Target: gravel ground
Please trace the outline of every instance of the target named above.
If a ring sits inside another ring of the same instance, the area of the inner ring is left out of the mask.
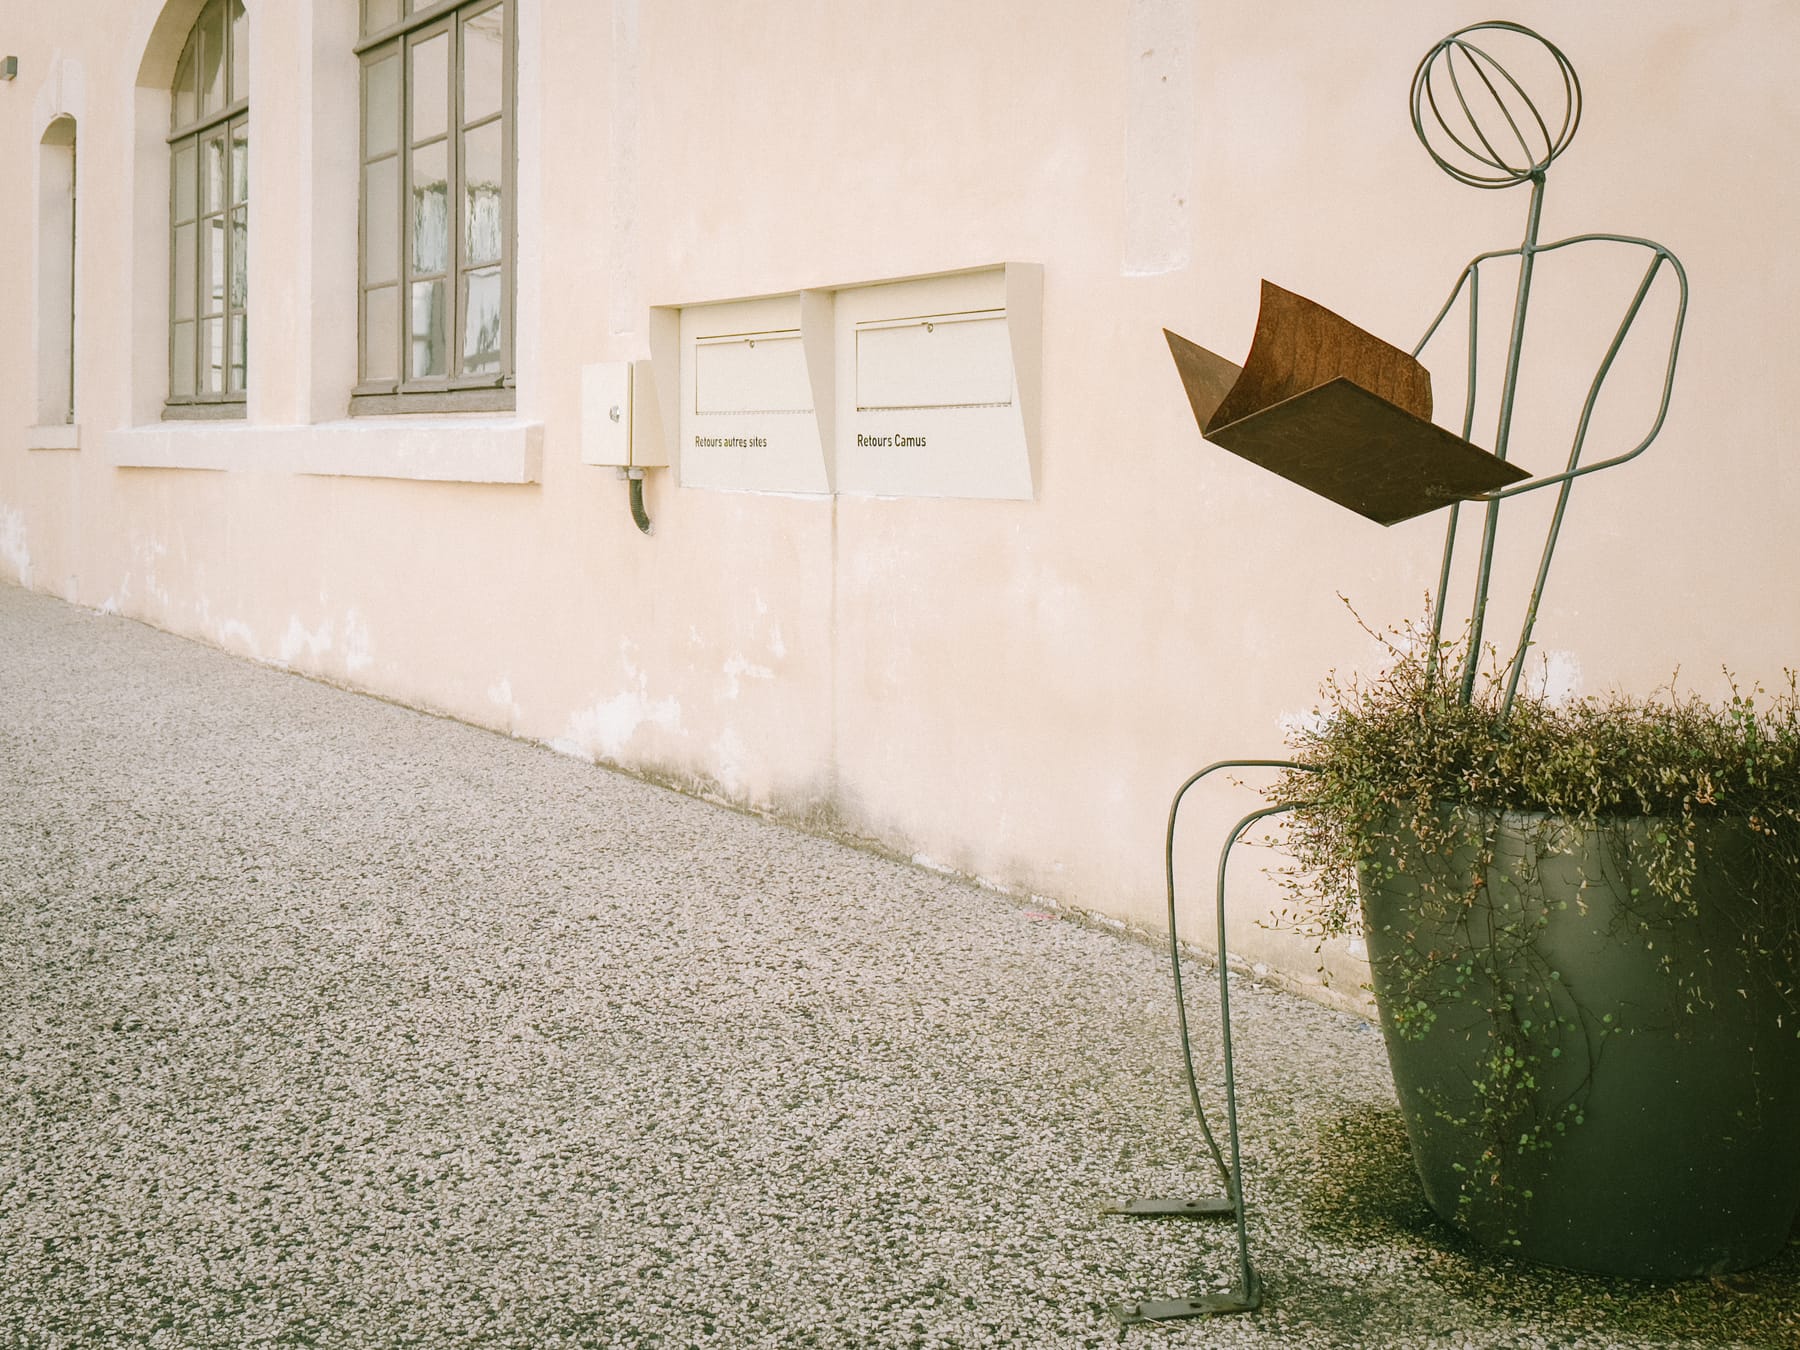
[[[1102,1217],[1102,1199],[1211,1189],[1178,1074],[1167,975],[1155,950],[992,894],[457,724],[255,666],[128,622],[0,585],[0,1345],[53,1347],[1049,1347],[1113,1345],[1112,1302],[1221,1286],[1234,1265],[1228,1224]],[[1127,1332],[1140,1346],[1800,1346],[1800,1245],[1734,1287],[1641,1285],[1523,1267],[1468,1251],[1428,1216],[1411,1176],[1378,1035],[1361,1021],[1246,982],[1234,993],[1254,1249],[1268,1300],[1259,1314]],[[1218,1029],[1196,967],[1196,1036],[1211,1047]],[[1217,1095],[1217,1055],[1202,1051],[1203,1090]]]

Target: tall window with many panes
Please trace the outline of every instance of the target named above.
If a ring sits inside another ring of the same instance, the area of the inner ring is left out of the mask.
[[[172,95],[171,134],[169,416],[241,415],[246,391],[247,367],[248,76],[247,26],[243,0],[208,0],[194,26],[178,63]]]
[[[427,0],[363,0],[360,57],[362,69],[360,307],[360,377],[353,404],[356,411],[512,407],[512,348],[513,6],[506,0],[431,3]]]

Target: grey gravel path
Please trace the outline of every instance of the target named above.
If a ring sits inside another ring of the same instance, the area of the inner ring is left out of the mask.
[[[1167,974],[1153,949],[937,876],[674,794],[531,746],[248,664],[140,626],[0,585],[0,1347],[60,1347],[1044,1347],[1113,1345],[1110,1301],[1222,1284],[1232,1268],[1227,1226],[1102,1218],[1103,1197],[1207,1187],[1173,1054]],[[1269,1302],[1257,1316],[1129,1332],[1139,1346],[1800,1346],[1800,1245],[1731,1292],[1705,1284],[1658,1288],[1535,1270],[1468,1253],[1429,1219],[1410,1177],[1378,1035],[1358,1020],[1244,982],[1236,992],[1255,1247]],[[1196,1033],[1210,1047],[1218,1027],[1201,994]]]

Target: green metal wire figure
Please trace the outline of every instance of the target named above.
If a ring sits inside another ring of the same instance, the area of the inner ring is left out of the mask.
[[[1432,340],[1464,291],[1468,294],[1469,338],[1466,398],[1462,434],[1468,440],[1473,429],[1478,389],[1477,351],[1482,267],[1499,259],[1518,259],[1518,271],[1510,334],[1492,454],[1507,459],[1536,258],[1543,254],[1579,245],[1616,244],[1646,250],[1651,258],[1588,389],[1564,469],[1488,494],[1459,697],[1466,704],[1472,699],[1489,594],[1501,502],[1554,484],[1559,490],[1518,640],[1507,666],[1501,718],[1508,716],[1516,694],[1572,486],[1578,478],[1635,459],[1659,433],[1666,418],[1688,295],[1686,274],[1678,259],[1660,243],[1632,236],[1596,232],[1540,244],[1538,237],[1548,167],[1571,143],[1581,115],[1581,90],[1574,69],[1560,49],[1521,25],[1496,21],[1469,26],[1442,39],[1421,61],[1412,80],[1411,107],[1414,131],[1436,164],[1458,181],[1487,190],[1531,185],[1525,235],[1519,247],[1482,253],[1466,265],[1445,303],[1412,352],[1416,356]],[[1676,278],[1678,297],[1658,410],[1648,433],[1627,451],[1584,465],[1582,458],[1594,410],[1609,374],[1665,263]],[[1561,86],[1561,115],[1554,130],[1521,81],[1493,52],[1496,39],[1533,56],[1552,58]],[[1452,504],[1432,611],[1431,634],[1434,653],[1440,640],[1460,513]]]
[[[1506,685],[1500,715],[1504,721],[1513,705],[1573,484],[1578,479],[1636,458],[1653,441],[1666,419],[1688,294],[1686,272],[1671,251],[1650,239],[1607,233],[1584,234],[1542,244],[1538,237],[1548,166],[1568,148],[1580,121],[1581,91],[1574,69],[1560,49],[1524,26],[1496,20],[1459,29],[1434,45],[1416,68],[1410,93],[1413,128],[1432,159],[1457,181],[1486,190],[1531,185],[1525,235],[1519,247],[1481,253],[1470,261],[1412,353],[1416,358],[1438,333],[1461,296],[1468,295],[1468,350],[1463,439],[1471,439],[1476,412],[1482,267],[1517,258],[1518,273],[1492,454],[1504,461],[1508,455],[1536,258],[1580,245],[1613,244],[1649,251],[1646,270],[1587,389],[1564,469],[1486,494],[1482,543],[1475,573],[1460,701],[1472,701],[1491,583],[1500,508],[1505,500],[1552,486],[1559,488],[1516,646],[1505,671]],[[1218,860],[1215,902],[1228,1149],[1221,1149],[1200,1104],[1183,994],[1176,920],[1174,841],[1179,808],[1190,788],[1225,768],[1307,768],[1286,760],[1225,760],[1208,765],[1182,783],[1171,804],[1165,840],[1167,915],[1182,1054],[1191,1103],[1226,1193],[1198,1201],[1134,1200],[1110,1209],[1125,1214],[1228,1214],[1235,1218],[1238,1261],[1232,1288],[1191,1298],[1135,1302],[1114,1309],[1120,1325],[1254,1310],[1261,1305],[1261,1287],[1249,1256],[1230,1020],[1225,911],[1226,875],[1232,849],[1256,823],[1292,808],[1277,803],[1249,813],[1230,829]],[[1582,463],[1590,424],[1606,380],[1665,263],[1679,288],[1659,406],[1647,434],[1628,450],[1591,463]],[[1554,65],[1551,86],[1560,84],[1561,108],[1554,129],[1519,77],[1495,55],[1502,45],[1515,64]],[[1432,606],[1431,651],[1439,650],[1461,507],[1452,503]]]

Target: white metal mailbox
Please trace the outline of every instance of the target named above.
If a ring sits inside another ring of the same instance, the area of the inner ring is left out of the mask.
[[[678,451],[682,486],[731,490],[831,493],[830,457],[832,416],[831,295],[823,292],[798,292],[782,296],[680,307],[678,325]]]
[[[836,479],[839,491],[864,494],[1029,499],[1036,495],[1037,407],[1041,376],[1041,268],[1024,263],[841,290],[836,293],[837,360]]]

